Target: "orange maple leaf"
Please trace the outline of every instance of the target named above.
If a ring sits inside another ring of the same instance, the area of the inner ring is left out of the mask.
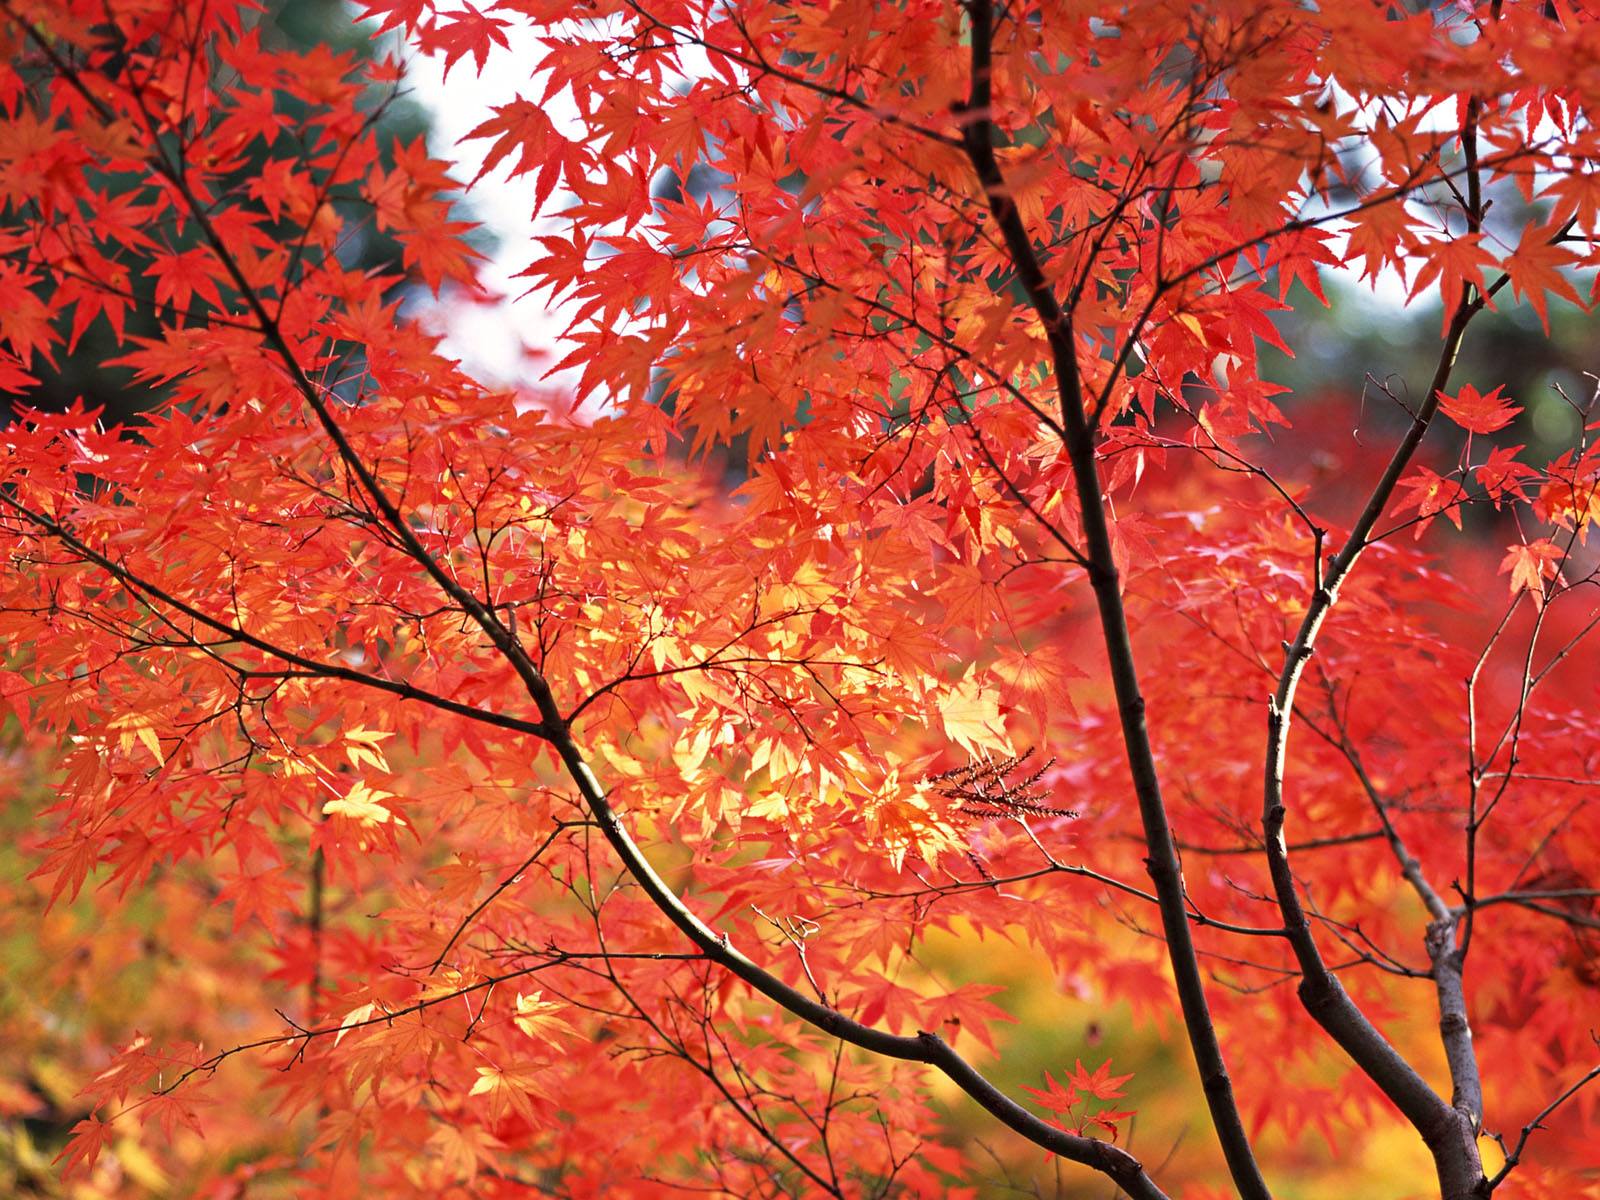
[[[1513,544],[1499,565],[1499,573],[1510,573],[1510,590],[1514,596],[1526,587],[1537,606],[1542,606],[1545,600],[1544,581],[1557,575],[1560,561],[1564,556],[1560,548],[1548,539],[1540,539],[1533,542]]]
[[[61,1164],[61,1174],[65,1179],[91,1169],[111,1137],[111,1124],[103,1121],[94,1113],[77,1122],[66,1145],[53,1161]]]
[[[1475,286],[1481,296],[1486,289],[1482,268],[1496,266],[1496,259],[1481,246],[1481,234],[1465,234],[1425,243],[1421,248],[1422,265],[1408,294],[1413,299],[1437,280],[1444,307],[1444,320],[1447,327],[1460,303],[1467,285]]]
[[[490,1120],[497,1122],[511,1112],[530,1122],[534,1119],[532,1097],[548,1098],[548,1093],[537,1083],[536,1076],[537,1068],[526,1066],[507,1068],[481,1066],[476,1068],[478,1077],[469,1092],[469,1096],[487,1096]]]

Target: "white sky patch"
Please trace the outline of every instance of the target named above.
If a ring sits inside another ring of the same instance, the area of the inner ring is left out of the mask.
[[[517,156],[513,154],[467,191],[472,217],[498,239],[488,262],[480,266],[480,279],[499,298],[492,304],[470,304],[448,299],[436,310],[446,355],[460,359],[471,375],[487,383],[559,394],[575,390],[583,369],[574,366],[546,376],[575,346],[562,336],[572,315],[569,305],[552,303],[548,291],[527,295],[529,280],[516,278],[537,254],[536,236],[565,234],[569,225],[557,215],[573,198],[560,186],[546,199],[541,216],[535,221],[536,175],[506,177]],[[517,24],[504,30],[510,48],[494,47],[479,73],[470,57],[458,61],[447,75],[442,58],[408,54],[405,78],[416,100],[431,112],[430,153],[454,164],[451,176],[465,183],[477,176],[496,138],[461,140],[493,114],[493,107],[521,98],[539,103],[559,132],[576,141],[587,133],[574,100],[566,88],[544,101],[545,81],[532,68],[545,55],[538,36],[559,31]],[[703,50],[685,45],[677,50],[686,85],[691,77],[712,74]],[[602,389],[590,394],[581,409],[591,415],[604,409],[607,399]],[[573,22],[574,27],[593,33],[592,22]],[[603,238],[604,230],[588,231]]]
[[[538,390],[567,390],[577,382],[575,369],[542,381],[540,377],[569,350],[560,338],[569,318],[551,306],[548,295],[525,295],[529,280],[514,278],[536,255],[535,235],[559,233],[563,224],[547,215],[562,208],[568,198],[560,189],[548,199],[542,218],[535,222],[535,178],[531,175],[508,180],[504,166],[484,177],[467,194],[472,216],[497,238],[497,246],[479,271],[484,284],[501,298],[485,305],[446,301],[441,310],[445,354],[461,360],[472,375],[488,383]],[[494,139],[461,140],[492,115],[492,105],[511,103],[518,95],[537,100],[544,85],[529,72],[542,53],[529,28],[507,29],[511,50],[496,49],[478,75],[470,58],[458,61],[446,76],[442,59],[412,54],[407,57],[406,79],[416,99],[431,113],[430,152],[436,157],[456,164],[451,176],[465,183],[476,176]],[[568,94],[553,97],[546,110],[560,128],[576,122],[577,114]]]

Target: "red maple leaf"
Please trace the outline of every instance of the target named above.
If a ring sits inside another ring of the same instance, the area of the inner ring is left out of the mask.
[[[1480,394],[1471,384],[1464,384],[1455,395],[1439,392],[1440,407],[1446,416],[1469,432],[1486,434],[1494,432],[1510,424],[1521,410],[1518,404],[1501,395],[1502,386],[1497,386],[1487,393]]]
[[[1563,271],[1578,263],[1578,257],[1555,241],[1559,231],[1545,226],[1530,226],[1524,229],[1518,248],[1502,264],[1516,295],[1527,298],[1537,313],[1545,330],[1549,331],[1548,296],[1552,294],[1581,307],[1583,303],[1571,281]]]

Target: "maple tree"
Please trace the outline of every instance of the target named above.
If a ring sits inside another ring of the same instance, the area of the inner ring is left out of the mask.
[[[1309,1175],[1449,1198],[1594,1194],[1600,899],[1591,634],[1600,465],[1593,397],[1565,394],[1579,432],[1552,457],[1514,442],[1526,398],[1455,368],[1481,314],[1525,305],[1539,322],[1591,302],[1600,21],[1568,0],[1395,3],[782,0],[365,1],[370,33],[464,72],[527,44],[526,85],[479,125],[487,178],[528,176],[547,219],[523,277],[565,307],[573,405],[479,382],[441,353],[436,313],[413,311],[394,272],[352,264],[349,240],[376,230],[447,304],[485,300],[450,168],[417,140],[381,147],[374,117],[403,84],[402,61],[269,49],[250,5],[222,0],[1,0],[0,383],[21,397],[93,327],[162,406],[135,429],[106,430],[89,409],[25,413],[0,442],[1,614],[20,859],[0,928],[26,961],[5,986],[0,1115],[27,1116],[47,1097],[74,1126],[56,1166],[83,1195],[507,1195],[979,1195],[995,1159],[1061,1167],[1063,1185],[1151,1197],[1295,1194]],[[1415,379],[1364,378],[1358,361],[1316,395],[1290,397],[1260,369],[1282,315],[1343,269],[1441,310],[1434,362]],[[1081,1026],[1088,1010],[1181,1045],[1212,1135],[1168,1154],[1149,1063]],[[995,945],[1022,953],[1068,1050],[1012,1087]],[[972,1101],[1028,1154],[950,1132]],[[1401,424],[1348,436],[1375,402]]]

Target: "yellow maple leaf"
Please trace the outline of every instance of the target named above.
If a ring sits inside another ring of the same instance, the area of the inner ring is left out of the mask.
[[[561,1044],[560,1038],[576,1036],[576,1030],[560,1015],[561,1006],[555,1003],[542,1000],[542,992],[536,991],[528,995],[517,994],[513,1022],[524,1034],[558,1048]]]
[[[492,1066],[476,1068],[478,1077],[469,1092],[469,1096],[487,1096],[491,1122],[499,1122],[509,1110],[531,1122],[535,1119],[531,1100],[533,1096],[546,1097],[546,1093],[538,1085],[534,1078],[535,1068],[525,1066],[508,1069]]]
[[[998,705],[998,694],[994,689],[983,687],[970,668],[963,680],[939,700],[939,711],[946,735],[970,754],[992,749],[1008,753],[1012,750]]]
[[[358,727],[346,731],[344,736],[347,743],[346,754],[353,766],[359,769],[366,763],[386,773],[390,770],[379,743],[394,736],[393,732],[375,731]]]
[[[154,726],[154,720],[146,715],[135,713],[124,713],[109,719],[106,727],[117,731],[120,750],[125,753],[132,749],[136,742],[148,750],[160,765],[164,765],[164,758]]]
[[[334,1043],[336,1047],[350,1029],[370,1019],[376,1011],[376,1004],[368,1003],[356,1007],[345,1014],[341,1022],[339,1031],[335,1036]]]
[[[343,816],[367,827],[373,827],[394,820],[394,814],[378,801],[393,797],[392,793],[369,788],[365,783],[357,781],[344,797],[328,801],[322,808],[323,814],[329,816]]]

